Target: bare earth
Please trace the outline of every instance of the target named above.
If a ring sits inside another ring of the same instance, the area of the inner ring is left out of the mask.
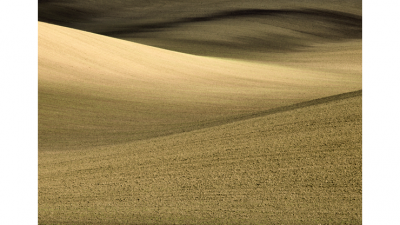
[[[39,0],[38,80],[39,98],[38,224],[362,224],[362,20],[361,1],[290,0],[216,1],[141,1],[117,0],[107,1]]]
[[[231,117],[260,111],[313,99],[361,89],[361,73],[339,73],[325,69],[298,68],[280,65],[203,57],[174,52],[63,27],[43,23],[39,23],[39,147],[45,149],[79,148],[94,145],[113,144],[201,128],[215,121],[227,120]]]

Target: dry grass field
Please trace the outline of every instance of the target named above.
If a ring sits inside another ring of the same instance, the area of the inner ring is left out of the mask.
[[[256,0],[245,2],[236,0],[220,1],[146,1],[115,0],[111,1],[40,0],[38,31],[38,107],[39,157],[38,166],[39,224],[361,224],[362,92],[362,22],[361,1],[266,1]]]

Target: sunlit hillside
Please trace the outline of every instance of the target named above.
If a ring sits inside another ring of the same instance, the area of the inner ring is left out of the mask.
[[[273,0],[212,0],[198,1],[88,0],[39,0],[38,5],[38,215],[39,224],[362,224],[362,1]]]
[[[361,74],[355,73],[348,74],[269,64],[237,61],[195,56],[156,48],[63,27],[43,23],[39,23],[39,148],[51,150],[78,148],[108,144],[114,144],[207,127],[229,121],[236,117],[317,98],[361,89]]]

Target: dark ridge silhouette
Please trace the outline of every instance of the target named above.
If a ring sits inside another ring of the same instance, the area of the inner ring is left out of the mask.
[[[319,20],[326,21],[338,26],[339,32],[343,30],[343,34],[346,34],[348,30],[354,30],[354,32],[358,34],[354,35],[350,34],[350,38],[358,38],[356,36],[362,32],[362,17],[351,14],[340,12],[325,10],[308,9],[290,10],[277,10],[255,9],[244,9],[242,10],[227,11],[200,17],[184,18],[179,20],[167,22],[141,25],[136,25],[129,27],[122,27],[115,30],[101,33],[102,35],[115,36],[126,34],[148,32],[152,32],[167,28],[170,28],[185,24],[192,23],[203,22],[227,19],[240,18],[257,17],[266,18],[264,17],[278,16],[282,17],[289,16],[301,16],[313,20]]]
[[[58,6],[54,6],[53,10],[52,8],[52,13],[56,15],[50,19],[48,18],[40,18],[39,21],[55,24],[69,27],[74,28],[73,24],[76,22],[80,22],[84,21],[89,20],[88,14],[94,15],[94,13],[90,13],[90,12],[79,9],[70,8],[66,8]],[[65,21],[61,18],[65,18],[66,17],[72,18],[68,21]]]
[[[205,22],[228,19],[235,19],[256,17],[268,19],[273,18],[277,20],[287,17],[295,16],[312,21],[322,21],[332,25],[332,32],[345,38],[361,38],[362,28],[362,17],[347,13],[329,10],[306,9],[244,9],[219,12],[204,16],[183,18],[171,21],[156,23],[152,23],[137,25],[140,21],[135,21],[126,17],[118,18],[112,18],[117,20],[111,24],[99,24],[93,19],[105,17],[106,9],[77,7],[72,0],[39,0],[39,7],[38,20],[44,22],[80,29],[87,31],[109,36],[121,36],[129,34],[131,36],[141,33],[150,32],[156,32],[186,24]],[[313,35],[325,38],[329,38],[328,34],[321,34],[317,32],[309,32],[293,28],[294,31]],[[118,20],[123,24],[127,24],[129,20],[132,20],[132,25],[128,25],[120,26]]]
[[[93,20],[95,18],[102,17],[100,16],[104,13],[99,10],[89,9],[80,7],[73,5],[74,1],[62,0],[39,0],[38,9],[38,21],[59,25],[68,27],[73,28],[79,28],[78,24]],[[91,32],[91,30],[85,30]]]
[[[362,16],[328,9],[301,8],[283,9],[271,9],[253,8],[232,10],[220,9],[214,13],[195,14],[200,16],[190,16],[190,12],[169,14],[166,9],[161,9],[158,15],[155,8],[148,9],[149,15],[143,13],[147,10],[141,12],[139,8],[129,8],[134,3],[126,1],[119,4],[110,4],[106,7],[100,3],[86,3],[73,0],[40,0],[39,5],[39,21],[50,23],[112,37],[131,41],[160,48],[197,55],[233,58],[245,58],[258,53],[266,54],[303,51],[317,42],[335,42],[362,38]],[[220,30],[216,28],[226,23],[231,24]],[[187,7],[194,3],[187,3],[183,10],[194,10]],[[121,8],[122,4],[127,4],[127,8]],[[247,33],[251,28],[254,33]],[[245,25],[250,27],[240,27]]]

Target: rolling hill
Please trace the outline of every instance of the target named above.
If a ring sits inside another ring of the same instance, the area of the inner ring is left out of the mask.
[[[361,170],[362,162],[361,153],[362,107],[361,91],[345,96],[338,96],[321,100],[315,104],[218,126],[122,144],[71,151],[39,151],[39,222],[45,224],[361,224]]]
[[[47,0],[39,2],[39,21],[51,23],[132,41],[161,48],[198,55],[268,61],[271,53],[285,53],[294,51],[301,52],[305,51],[309,53],[318,50],[314,44],[327,44],[348,41],[361,40],[362,32],[362,0],[345,1],[307,0],[298,1],[288,0],[277,1],[265,0],[255,0],[243,2],[239,0],[175,1],[141,1],[121,0],[105,1]]]
[[[333,71],[285,66],[270,64],[195,56],[156,48],[91,33],[39,22],[39,150],[73,149],[101,145],[120,143],[197,129],[210,126],[248,114],[318,98],[361,89],[361,76],[358,72],[349,74]]]
[[[265,0],[241,1],[237,0],[171,1],[114,0],[110,1],[39,0],[38,45],[38,130],[39,134],[38,169],[38,224],[362,224],[362,13],[360,0],[343,1],[291,0],[275,1]]]

